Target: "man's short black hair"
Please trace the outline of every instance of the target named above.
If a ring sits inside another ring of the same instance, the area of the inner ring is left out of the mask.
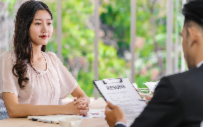
[[[187,4],[185,4],[182,10],[182,13],[185,17],[185,22],[184,20],[185,25],[190,22],[192,21],[196,23],[203,29],[203,0],[189,0]]]

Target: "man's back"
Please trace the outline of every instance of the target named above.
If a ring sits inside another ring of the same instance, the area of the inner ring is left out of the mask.
[[[148,105],[142,113],[135,121],[132,126],[133,127],[200,127],[200,124],[203,119],[203,64],[200,68],[196,68],[186,72],[167,77],[162,78],[162,79],[156,89],[155,92],[153,99],[150,101]]]
[[[138,118],[134,122],[131,127],[200,127],[200,125],[203,120],[203,0],[190,0],[183,6],[182,13],[184,16],[184,24],[180,34],[182,38],[182,48],[184,53],[184,57],[186,61],[189,71],[179,74],[162,78],[160,82],[155,91],[154,96]],[[105,112],[107,125],[118,127],[125,127],[126,121],[125,115],[122,111],[119,106],[114,105],[108,101]]]

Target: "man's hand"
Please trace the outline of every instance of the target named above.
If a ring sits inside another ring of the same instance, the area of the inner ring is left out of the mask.
[[[148,96],[150,97],[146,97],[147,100],[151,100],[153,96]]]
[[[107,105],[105,111],[105,115],[106,115],[105,119],[107,122],[109,126],[110,127],[114,127],[117,122],[122,122],[126,124],[126,120],[125,116],[123,112],[119,106],[114,105],[111,103],[107,101]]]
[[[151,101],[152,98],[154,94],[154,92],[152,92],[152,96],[150,96],[146,97],[147,100]],[[140,94],[138,89],[135,88],[135,89],[138,93],[139,94]],[[147,102],[146,102],[147,104],[149,103]]]
[[[149,96],[145,98],[150,101],[153,97],[154,93],[155,92],[152,92],[152,96]]]

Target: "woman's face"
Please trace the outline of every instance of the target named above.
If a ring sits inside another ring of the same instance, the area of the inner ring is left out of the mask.
[[[35,45],[46,45],[52,34],[53,30],[52,22],[51,17],[51,15],[45,10],[38,10],[35,15],[31,24],[29,31],[30,36],[31,40],[31,43]]]

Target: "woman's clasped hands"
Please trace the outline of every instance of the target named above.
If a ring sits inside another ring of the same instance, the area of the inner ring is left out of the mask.
[[[74,98],[73,102],[72,102],[68,104],[72,107],[72,111],[74,111],[70,114],[82,115],[80,116],[86,115],[87,115],[87,114],[89,110],[89,103],[87,99],[83,98]]]

